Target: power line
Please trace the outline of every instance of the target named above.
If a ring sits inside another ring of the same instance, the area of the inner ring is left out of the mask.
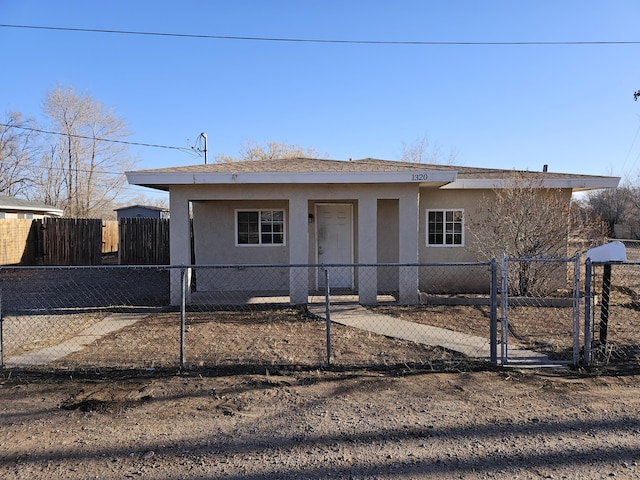
[[[628,161],[639,134],[640,134],[640,124],[639,124],[635,134],[628,151],[621,168],[621,173],[624,172],[625,167],[627,162]],[[637,157],[632,164],[632,168],[634,167],[636,162],[638,159]],[[639,156],[640,158],[640,153]]]
[[[235,36],[155,32],[81,28],[24,25],[6,24],[0,24],[4,28],[31,29],[74,32],[98,33],[128,35],[190,38],[216,40],[257,41],[266,42],[310,43],[325,44],[385,45],[452,46],[505,46],[528,45],[635,45],[640,44],[640,40],[636,41],[400,41],[366,40],[324,39],[302,38],[271,37]]]
[[[125,174],[122,172],[114,172],[103,170],[93,170],[85,168],[69,167],[54,166],[36,165],[32,165],[30,168],[34,169],[52,171],[56,171],[66,173],[91,173],[105,175],[118,176],[122,176]]]
[[[135,142],[87,136],[83,135],[62,133],[29,127],[20,126],[2,123],[0,123],[0,126],[47,134],[72,137],[77,138],[86,139],[94,141],[99,141],[137,146],[171,149],[179,150],[185,153],[193,154],[192,149],[191,148],[170,146],[155,144]]]

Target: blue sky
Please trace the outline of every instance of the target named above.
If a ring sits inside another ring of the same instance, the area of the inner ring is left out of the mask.
[[[134,1],[0,0],[0,24],[5,24],[223,36],[398,42],[472,42],[467,45],[385,45],[255,41],[0,28],[3,73],[0,77],[0,111],[16,110],[40,120],[44,94],[58,85],[69,86],[104,103],[127,121],[135,142],[184,147],[195,143],[201,131],[208,134],[210,158],[219,153],[234,155],[244,140],[275,141],[311,147],[336,159],[373,157],[398,160],[404,143],[410,144],[425,135],[445,153],[455,150],[460,165],[539,170],[547,163],[550,171],[634,177],[640,168],[640,102],[633,102],[633,92],[640,89],[640,44],[554,45],[478,45],[484,42],[640,42],[640,1],[532,1],[322,0]],[[202,163],[202,159],[169,149],[131,147],[141,169]]]

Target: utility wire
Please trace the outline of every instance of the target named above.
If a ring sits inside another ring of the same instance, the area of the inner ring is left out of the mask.
[[[524,45],[635,45],[640,44],[640,40],[636,41],[399,41],[365,40],[325,39],[274,37],[232,36],[216,35],[192,34],[136,31],[62,27],[6,24],[0,24],[4,28],[31,29],[74,32],[99,33],[127,35],[151,36],[204,39],[273,42],[332,44],[379,45],[405,45],[442,46],[446,45],[477,46],[488,46],[492,45],[501,46]]]
[[[639,124],[626,156],[623,163],[620,172],[624,172],[625,167],[628,160],[634,147],[640,133],[640,124]],[[637,162],[638,158],[638,156],[634,161],[631,168],[635,167],[635,163]],[[639,156],[640,158],[640,153]]]
[[[185,153],[193,154],[192,149],[191,148],[170,146],[155,144],[134,142],[119,140],[87,136],[74,134],[70,134],[39,129],[30,127],[26,127],[1,123],[0,126],[11,128],[15,128],[23,130],[47,134],[63,136],[99,141],[124,144],[129,145],[149,147],[169,149],[179,150]]]

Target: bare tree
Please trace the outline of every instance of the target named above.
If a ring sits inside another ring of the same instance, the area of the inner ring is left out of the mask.
[[[500,258],[503,251],[510,258],[565,258],[567,254],[567,246],[570,212],[570,192],[544,188],[543,184],[544,174],[514,171],[504,187],[494,189],[491,196],[485,197],[482,206],[475,214],[470,216],[467,227],[472,240],[470,247],[483,259]],[[525,262],[514,264],[515,272],[513,279],[514,295],[534,295],[546,293],[555,282],[550,282],[562,264]]]
[[[611,233],[608,224],[597,214],[593,210],[588,201],[583,198],[581,199],[572,199],[571,205],[570,228],[570,242],[577,252],[586,252],[588,249],[602,244]]]
[[[610,234],[615,233],[615,225],[619,224],[628,223],[632,225],[638,223],[637,218],[639,203],[634,210],[634,200],[636,196],[632,187],[626,186],[621,186],[614,189],[606,189],[596,191],[587,195],[586,202],[594,215],[600,218],[607,224]]]
[[[51,123],[51,129],[62,134],[57,136],[51,136],[46,153],[42,156],[41,173],[38,180],[39,192],[42,199],[64,209],[65,215],[79,217],[99,217],[113,210],[114,202],[126,182],[123,171],[132,168],[134,164],[126,152],[126,145],[118,142],[129,135],[125,121],[90,96],[77,94],[72,88],[57,87],[48,93],[44,102],[44,111]]]
[[[305,148],[298,145],[275,142],[270,142],[262,144],[252,140],[246,140],[241,146],[237,157],[218,154],[215,158],[216,162],[250,161],[255,160],[264,160],[294,158],[317,158],[322,156],[318,151],[311,147]],[[329,156],[325,154],[326,159]]]
[[[455,165],[458,160],[458,154],[453,149],[444,157],[440,147],[437,143],[432,145],[426,134],[410,144],[403,142],[400,160],[406,162],[432,164],[440,164]]]
[[[0,194],[11,196],[22,195],[26,197],[33,178],[32,166],[38,153],[38,139],[33,129],[33,121],[24,118],[20,112],[9,112],[0,128]]]

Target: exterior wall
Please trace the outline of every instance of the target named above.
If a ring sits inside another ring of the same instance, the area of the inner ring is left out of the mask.
[[[354,261],[359,262],[376,263],[382,259],[400,259],[400,217],[399,198],[409,205],[417,203],[418,184],[400,185],[383,185],[196,185],[171,187],[171,264],[191,264],[189,225],[189,209],[191,204],[194,221],[194,251],[196,264],[246,265],[251,264],[312,264],[316,262],[315,219],[308,214],[314,214],[316,203],[349,203],[353,205]],[[244,289],[267,290],[297,288],[297,297],[306,299],[308,290],[315,288],[317,272],[313,269],[304,272],[304,278],[298,278],[296,268],[287,273],[284,268],[268,275],[253,274],[257,282],[240,281],[239,269],[228,268],[229,273],[213,275],[208,281],[205,273],[198,274],[197,289]],[[262,208],[285,209],[285,246],[235,246],[235,211],[239,208]],[[356,276],[356,287],[361,290],[366,287],[369,296],[375,298],[376,281],[363,287]],[[408,250],[411,263],[417,262],[417,246],[415,239],[407,244],[415,247]],[[415,208],[408,208],[409,219],[403,219],[403,224],[416,225]],[[378,232],[385,232],[379,241],[372,241]],[[174,298],[180,286],[174,278]],[[367,214],[365,222],[360,221],[364,207]],[[393,291],[399,291],[397,279]]]
[[[246,278],[246,264],[313,264],[317,263],[316,225],[313,216],[317,203],[350,203],[353,207],[353,250],[355,263],[398,263],[403,264],[476,262],[490,259],[478,259],[470,247],[472,240],[466,231],[463,247],[439,247],[426,245],[426,212],[430,209],[464,209],[465,230],[470,217],[480,215],[489,195],[494,194],[489,190],[452,190],[422,187],[418,192],[418,184],[336,185],[257,185],[183,185],[171,187],[171,264],[191,264],[191,250],[189,228],[189,209],[192,204],[194,220],[194,251],[196,264],[207,265],[222,264],[231,266],[223,273],[200,273],[197,282],[198,289],[289,290],[293,303],[305,303],[308,291],[316,288],[317,270],[276,268],[268,273],[258,269]],[[427,267],[405,266],[384,268],[374,274],[361,267],[353,279],[362,303],[374,302],[377,292],[400,292],[402,304],[417,301],[418,291],[446,293],[484,292],[488,289],[489,276],[465,271],[459,267]],[[237,208],[260,209],[283,209],[285,213],[285,244],[280,246],[235,246],[235,212]],[[566,189],[568,202],[571,192]]]
[[[475,215],[485,202],[485,197],[491,193],[484,190],[434,190],[422,189],[420,193],[419,214],[419,257],[421,263],[449,263],[482,261],[473,253],[469,249],[471,240],[467,231],[467,222],[470,216]],[[431,266],[429,267],[420,267],[419,276],[419,287],[421,292],[436,293],[444,293],[485,292],[489,290],[489,275],[478,275],[476,271],[464,272],[460,267],[449,267]],[[431,209],[464,209],[465,234],[463,246],[427,246],[427,229],[426,222],[427,212]]]
[[[257,201],[253,199],[242,201],[196,201],[192,203],[193,217],[195,265],[218,265],[285,264],[289,264],[289,202],[281,200]],[[288,269],[276,269],[272,270],[258,269],[248,273],[245,267],[202,270],[198,278],[198,290],[287,290],[289,283]],[[236,245],[236,209],[258,210],[262,209],[285,210],[285,245]]]
[[[377,218],[377,263],[399,263],[399,241],[400,237],[399,226],[399,201],[394,199],[390,200],[378,200]],[[381,292],[396,292],[399,284],[399,274],[398,267],[380,267],[378,270],[378,290]]]
[[[468,250],[470,239],[465,231],[464,246],[457,247],[439,246],[427,246],[426,229],[426,211],[433,209],[464,209],[465,230],[468,218],[476,214],[485,202],[485,198],[488,193],[484,190],[447,190],[421,189],[419,207],[419,254],[420,262],[425,263],[471,262],[478,261],[477,256]]]
[[[480,258],[474,253],[473,240],[469,232],[469,218],[480,218],[486,214],[486,205],[495,194],[492,190],[447,190],[421,189],[419,213],[419,257],[421,263],[447,263],[489,261],[492,259]],[[489,277],[484,275],[480,272],[470,272],[466,276],[459,267],[422,267],[420,273],[420,290],[426,292],[449,293],[476,293],[489,291]],[[465,230],[464,247],[427,246],[426,231],[426,212],[430,209],[464,209]],[[567,203],[571,201],[571,189],[564,189],[561,194]]]

